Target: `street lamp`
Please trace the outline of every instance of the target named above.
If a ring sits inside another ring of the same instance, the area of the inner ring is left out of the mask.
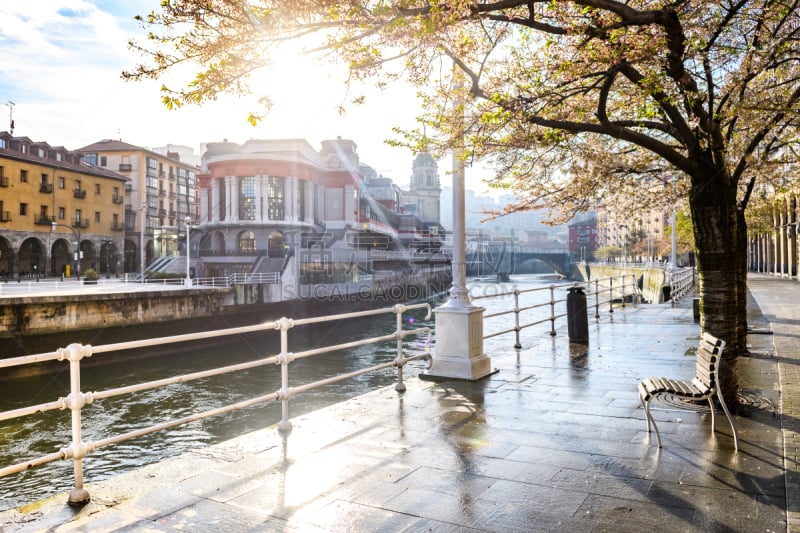
[[[142,202],[141,210],[140,225],[140,266],[141,280],[143,284],[145,281],[145,224],[146,226],[145,215],[147,206],[146,202]]]
[[[76,251],[73,256],[76,263],[76,271],[77,279],[80,280],[81,273],[80,270],[80,262],[81,256],[80,245],[81,241],[80,234],[80,229],[67,224],[58,223],[54,221],[51,221],[51,233],[54,232],[57,226],[67,227],[72,231],[75,236],[77,240],[76,245]]]
[[[192,285],[192,281],[190,275],[190,259],[191,255],[190,250],[190,230],[192,219],[190,216],[186,216],[185,220],[186,228],[186,274],[185,285],[188,289]]]
[[[106,265],[106,277],[110,279],[110,258],[113,240],[108,239],[104,239],[100,241],[105,251]]]

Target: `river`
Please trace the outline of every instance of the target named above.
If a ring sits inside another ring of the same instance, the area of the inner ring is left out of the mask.
[[[268,365],[257,369],[180,384],[95,402],[83,409],[83,440],[97,440],[273,392],[280,388],[280,366]],[[201,448],[279,422],[281,414],[280,402],[264,404],[221,415],[99,449],[84,458],[85,481],[94,482],[193,449]],[[233,344],[179,350],[155,357],[129,359],[119,356],[101,364],[96,361],[82,370],[82,391],[98,391],[270,356],[279,353],[279,338],[277,332],[240,338]],[[67,445],[70,438],[70,414],[66,411],[56,411],[0,422],[0,468],[54,452]],[[396,356],[396,341],[389,341],[294,361],[290,366],[290,387],[390,361]],[[29,471],[0,478],[0,510],[10,509],[70,489],[73,482],[72,461],[58,461]],[[333,327],[290,331],[289,351],[293,352],[392,333],[395,326],[395,315],[389,314],[365,320],[344,321]],[[0,412],[52,401],[69,393],[69,376],[66,363],[50,373],[1,382]],[[381,372],[368,374],[300,394],[290,401],[290,416],[296,416],[391,384],[396,381],[396,370],[391,368]],[[468,285],[472,296],[550,286],[554,281],[537,275],[512,276],[510,282],[500,283],[490,280],[470,279]],[[513,296],[476,300],[489,313],[514,308]],[[514,315],[487,319],[484,328],[484,335],[510,327]],[[434,324],[432,319],[426,322],[423,309],[405,313],[406,329]],[[513,334],[487,339],[485,350],[510,349],[514,343]],[[550,291],[544,290],[524,294],[521,305],[550,301]],[[548,306],[530,311],[522,322],[529,323],[550,313]],[[405,377],[415,376],[424,368],[425,362],[414,362],[405,367]],[[424,349],[424,341],[407,338],[407,354]],[[531,328],[527,335],[541,336],[549,330],[549,323]],[[429,301],[433,307],[444,302],[443,298]]]

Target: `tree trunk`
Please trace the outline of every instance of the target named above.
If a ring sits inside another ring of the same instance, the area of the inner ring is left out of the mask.
[[[714,180],[693,180],[690,201],[697,253],[701,316],[701,329],[725,341],[726,346],[719,369],[720,390],[727,404],[734,408],[738,403],[738,386],[737,357],[746,347],[740,329],[744,323],[746,335],[746,315],[740,316],[746,309],[746,298],[744,305],[740,305],[741,295],[746,293],[746,272],[741,271],[746,262],[742,257],[740,232],[745,230],[741,225],[734,192]]]

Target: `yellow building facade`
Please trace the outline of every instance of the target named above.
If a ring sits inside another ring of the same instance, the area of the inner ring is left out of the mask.
[[[102,274],[115,275],[122,273],[124,230],[124,198],[127,176],[87,163],[79,152],[51,146],[45,142],[35,142],[26,137],[15,137],[7,132],[0,132],[0,279],[21,279],[48,276],[76,276],[91,268]]]

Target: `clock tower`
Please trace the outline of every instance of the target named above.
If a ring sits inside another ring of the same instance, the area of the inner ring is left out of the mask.
[[[413,163],[409,191],[403,191],[403,202],[416,205],[416,213],[422,218],[429,221],[440,222],[440,204],[441,188],[438,173],[438,166],[431,155],[425,151],[416,155]]]

